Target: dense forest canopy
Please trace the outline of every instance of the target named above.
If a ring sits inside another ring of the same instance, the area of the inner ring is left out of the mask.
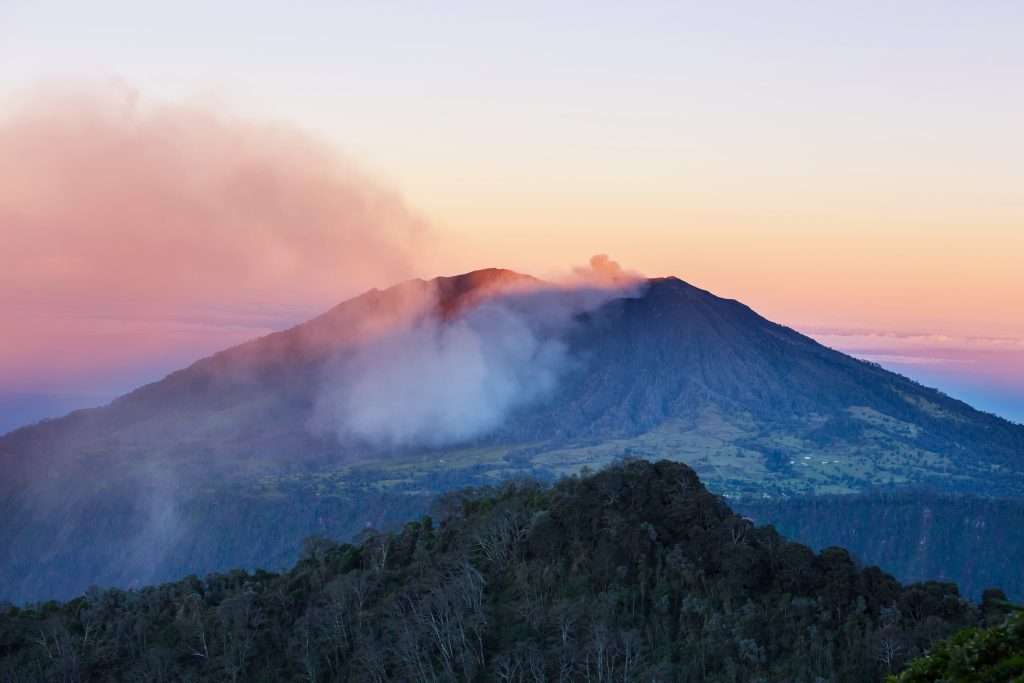
[[[354,546],[314,537],[306,541],[301,560],[285,573],[232,571],[133,591],[93,590],[70,602],[5,608],[0,616],[0,681],[374,681],[828,681],[857,683],[880,680],[958,629],[996,621],[1003,616],[995,603],[974,607],[950,584],[933,582],[904,586],[875,567],[860,568],[845,550],[833,547],[817,553],[731,512],[722,499],[708,492],[690,467],[672,462],[630,461],[592,475],[566,479],[549,488],[530,481],[460,491],[441,498],[432,514],[391,535],[367,531]]]

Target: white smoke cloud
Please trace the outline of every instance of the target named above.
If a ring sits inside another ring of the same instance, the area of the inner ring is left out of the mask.
[[[619,271],[616,278],[592,277],[587,269],[576,269],[571,284],[554,285],[544,284],[494,294],[450,320],[439,315],[437,291],[429,287],[418,309],[384,335],[366,341],[357,351],[335,361],[327,370],[323,390],[317,402],[312,426],[318,431],[334,432],[342,440],[354,439],[384,449],[417,446],[439,447],[467,441],[496,430],[515,409],[552,395],[563,375],[575,364],[565,338],[580,313],[595,309],[612,299],[635,294],[638,280]]]
[[[430,317],[360,350],[343,368],[344,383],[326,397],[340,434],[387,447],[421,444],[437,446],[469,439],[496,428],[511,409],[551,391],[565,362],[565,344],[555,339],[541,339],[522,317],[500,305],[484,304],[461,319],[447,322]]]

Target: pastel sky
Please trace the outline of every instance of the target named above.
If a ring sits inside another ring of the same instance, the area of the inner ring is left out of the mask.
[[[10,327],[0,342],[0,392],[107,397],[221,347],[290,324],[367,287],[497,264],[542,275],[564,271],[600,251],[648,275],[672,274],[755,307],[762,314],[1016,420],[1024,421],[1024,45],[1024,5],[1019,2],[426,3],[94,2],[0,0],[0,309]]]

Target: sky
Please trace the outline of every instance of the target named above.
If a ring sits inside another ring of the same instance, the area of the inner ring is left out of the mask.
[[[848,352],[868,358],[992,411],[1024,423],[1024,87],[1024,5],[1018,2],[426,3],[168,3],[0,1],[0,313],[10,325],[0,341],[0,396],[24,407],[42,395],[100,401],[230,344],[293,324],[371,286],[495,265],[551,276],[602,252],[647,275],[674,274]]]

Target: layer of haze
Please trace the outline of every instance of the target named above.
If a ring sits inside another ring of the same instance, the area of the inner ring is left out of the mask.
[[[271,4],[183,2],[167,7],[106,0],[91,3],[15,2],[0,5],[0,108],[15,108],[11,94],[53,77],[101,83],[120,78],[156,102],[188,102],[188,109],[234,112],[229,121],[291,121],[346,152],[360,167],[394,187],[433,225],[438,255],[414,255],[409,271],[424,277],[498,265],[543,276],[603,249],[647,274],[674,274],[724,296],[740,299],[771,318],[1024,422],[1024,363],[1021,356],[1024,246],[1024,88],[1024,5],[1014,2],[794,3],[458,3],[443,6],[309,2],[300,11]],[[232,341],[300,320],[320,303],[291,295],[248,297],[246,306],[211,294],[192,317],[157,315],[158,322],[81,307],[77,293],[31,305],[32,315],[65,315],[70,337],[103,336],[89,346],[103,372],[81,373],[82,357],[46,335],[25,336],[21,346],[45,348],[52,366],[19,389],[96,394],[126,388],[215,348],[208,336],[212,319]],[[405,275],[389,271],[369,280],[384,285]],[[342,281],[332,302],[353,293]]]

